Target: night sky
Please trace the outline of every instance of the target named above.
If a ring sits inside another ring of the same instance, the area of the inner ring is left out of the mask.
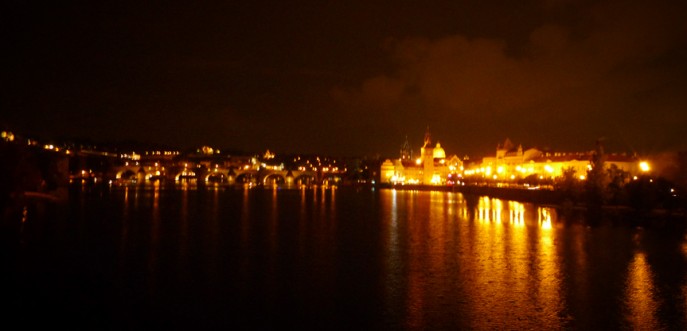
[[[476,157],[493,154],[496,144],[509,137],[514,143],[560,151],[593,150],[596,139],[603,138],[609,150],[645,154],[687,149],[687,1],[460,1],[216,1],[150,1],[37,1],[7,0],[0,5],[3,66],[0,125],[18,132],[45,137],[86,137],[99,141],[135,140],[184,148],[202,145],[251,151],[271,150],[280,153],[318,153],[337,156],[372,156],[396,157],[406,135],[418,151],[427,127],[448,153]]]

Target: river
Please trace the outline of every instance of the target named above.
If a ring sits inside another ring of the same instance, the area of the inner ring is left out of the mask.
[[[615,329],[687,329],[687,241],[682,221],[650,222],[640,225],[615,221],[588,223],[584,218],[566,219],[553,208],[526,203],[444,192],[342,187],[277,188],[160,186],[102,187],[73,190],[67,203],[38,203],[29,205],[15,234],[3,236],[2,254],[4,315],[25,327],[60,326],[99,330],[148,329],[372,329],[376,330]]]

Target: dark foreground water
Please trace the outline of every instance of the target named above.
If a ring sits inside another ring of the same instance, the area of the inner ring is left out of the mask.
[[[448,192],[427,192],[339,188],[269,189],[128,187],[73,193],[67,205],[43,204],[29,206],[19,234],[3,234],[2,296],[4,324],[32,328],[40,326],[96,330],[223,329],[395,329],[510,329],[636,329],[651,330],[687,328],[687,242],[683,225],[674,220],[639,226],[616,220],[589,225],[583,219],[567,220],[550,208]]]

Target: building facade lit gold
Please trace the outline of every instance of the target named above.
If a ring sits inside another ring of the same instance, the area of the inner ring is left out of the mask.
[[[463,167],[463,162],[455,155],[447,157],[445,151],[439,142],[432,144],[431,137],[429,130],[425,134],[424,143],[421,148],[421,152],[419,158],[413,159],[407,139],[401,150],[400,158],[394,160],[388,159],[383,162],[381,166],[381,183],[404,185],[404,184],[419,185],[444,185],[456,182],[461,175]]]

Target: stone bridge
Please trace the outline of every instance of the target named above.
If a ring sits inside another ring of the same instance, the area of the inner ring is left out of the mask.
[[[245,184],[249,183],[260,185],[285,184],[289,185],[314,184],[336,184],[342,181],[342,173],[326,173],[304,170],[295,170],[260,168],[215,167],[211,169],[203,168],[197,165],[193,166],[163,166],[157,163],[153,165],[125,165],[113,167],[110,177],[119,180],[134,180],[140,183],[148,181],[163,180],[180,182],[187,181],[238,184]]]

